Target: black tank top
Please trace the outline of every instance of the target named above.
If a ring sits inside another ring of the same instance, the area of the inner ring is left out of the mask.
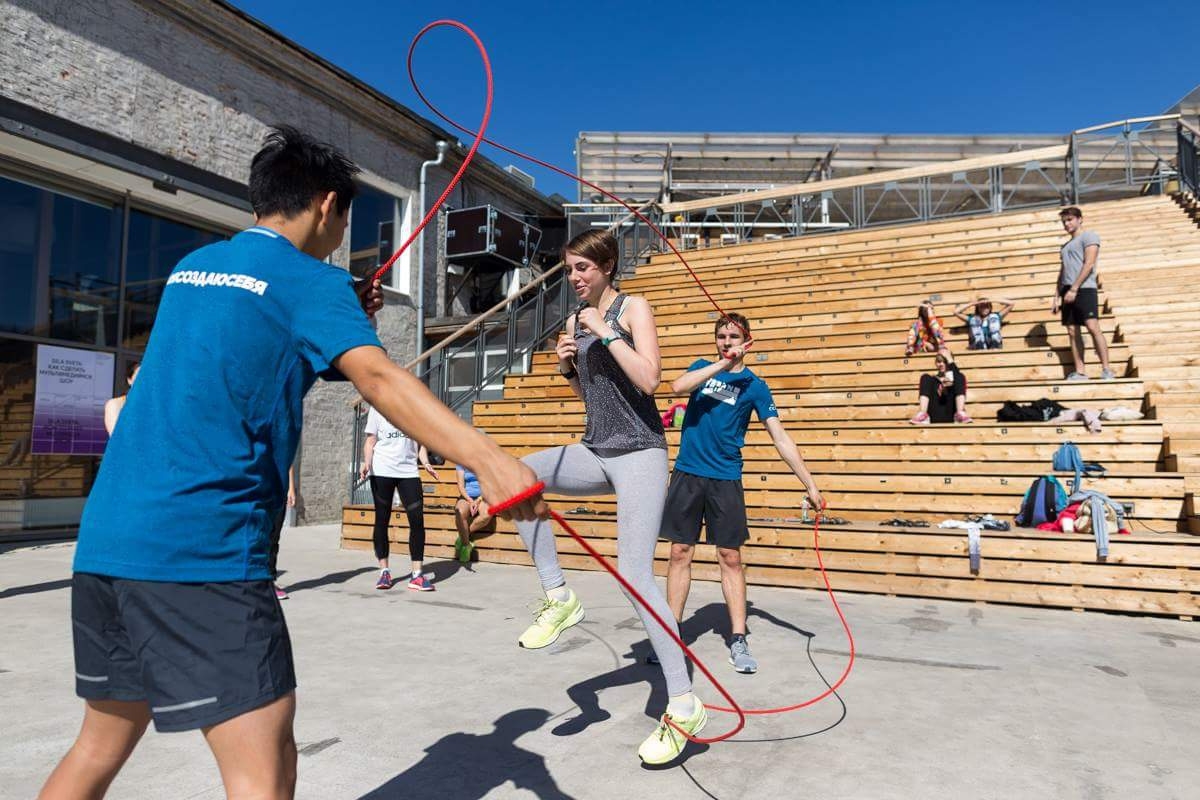
[[[580,327],[577,318],[574,335],[578,350],[576,362],[587,418],[585,435],[581,443],[593,449],[638,450],[645,449],[667,449],[663,426],[653,395],[644,393],[633,383],[598,337]],[[617,296],[604,316],[605,322],[631,347],[635,346],[631,333],[621,325],[618,319],[627,296],[622,293]]]

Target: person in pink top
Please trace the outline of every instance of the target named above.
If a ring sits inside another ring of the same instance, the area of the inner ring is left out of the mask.
[[[922,302],[918,308],[917,318],[911,325],[906,343],[905,354],[908,358],[918,352],[936,353],[945,346],[946,342],[944,330],[935,312],[931,301],[927,300]]]

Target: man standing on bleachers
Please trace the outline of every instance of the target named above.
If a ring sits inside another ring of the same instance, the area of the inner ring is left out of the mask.
[[[1093,344],[1102,366],[1101,378],[1108,381],[1115,377],[1109,365],[1107,345],[1099,324],[1098,286],[1097,278],[1100,237],[1095,232],[1082,230],[1082,210],[1073,206],[1062,209],[1059,214],[1064,229],[1072,238],[1060,248],[1061,262],[1057,291],[1052,304],[1052,314],[1061,311],[1062,324],[1068,329],[1074,369],[1067,377],[1068,382],[1088,380],[1085,369],[1082,327],[1086,327],[1092,338]]]

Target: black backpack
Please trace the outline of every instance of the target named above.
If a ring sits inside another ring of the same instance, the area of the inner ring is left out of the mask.
[[[1057,520],[1059,513],[1066,507],[1068,497],[1063,485],[1052,475],[1045,475],[1034,480],[1023,498],[1020,510],[1014,519],[1017,525],[1023,527],[1035,527],[1040,524]]]

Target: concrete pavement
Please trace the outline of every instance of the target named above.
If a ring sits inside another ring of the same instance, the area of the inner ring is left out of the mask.
[[[705,798],[1049,798],[1178,800],[1200,796],[1200,625],[1180,621],[857,595],[841,596],[856,637],[859,659],[840,696],[791,715],[752,718],[736,741],[688,749],[682,762],[669,769],[645,770],[634,753],[665,703],[657,670],[640,662],[649,645],[631,608],[606,574],[569,573],[589,617],[546,651],[524,652],[514,644],[538,591],[531,568],[484,564],[467,571],[445,562],[431,562],[438,592],[376,591],[370,553],[340,550],[334,525],[287,530],[280,560],[292,597],[284,603],[298,661],[299,798]],[[70,542],[0,552],[0,798],[30,798],[74,738],[82,703],[74,697],[69,618]],[[732,673],[720,633],[727,625],[717,584],[696,583],[684,632],[717,675],[747,707],[797,702],[821,691],[846,664],[846,640],[825,595],[815,592],[751,587],[751,644],[762,669],[754,677]],[[149,732],[108,795],[112,798],[221,798],[220,777],[200,735]],[[727,729],[734,718],[714,713],[707,735]],[[698,695],[714,703],[719,695],[701,680]]]

